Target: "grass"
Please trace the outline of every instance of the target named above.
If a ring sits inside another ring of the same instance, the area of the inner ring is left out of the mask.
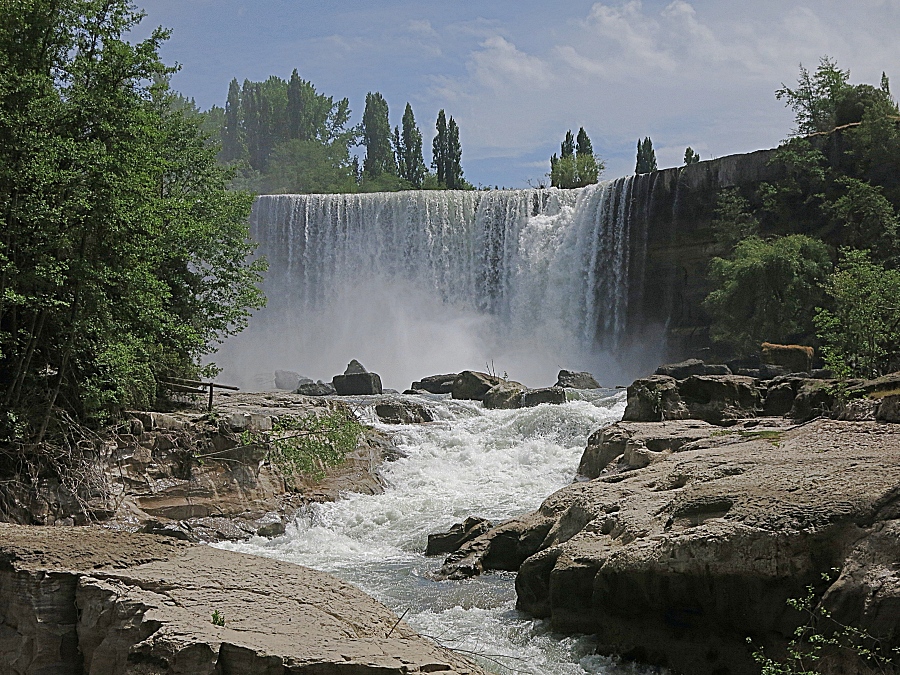
[[[712,436],[718,436],[737,435],[744,439],[753,440],[759,439],[762,440],[767,440],[774,445],[778,445],[782,439],[783,431],[770,429],[762,430],[742,430],[723,429],[712,433]]]
[[[896,396],[900,395],[900,388],[896,389],[872,392],[868,395],[869,398],[879,400],[891,396]]]

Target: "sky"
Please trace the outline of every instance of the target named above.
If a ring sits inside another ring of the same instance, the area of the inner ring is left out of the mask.
[[[792,132],[793,114],[773,94],[782,84],[795,85],[801,63],[812,70],[826,54],[851,73],[851,82],[879,83],[882,71],[900,83],[900,0],[751,0],[630,0],[617,2],[508,0],[135,0],[148,15],[132,37],[143,38],[157,25],[173,32],[161,51],[165,62],[181,64],[172,86],[204,108],[223,104],[231,78],[262,80],[273,74],[287,79],[294,68],[325,95],[349,99],[355,124],[361,117],[367,91],[380,91],[389,102],[392,125],[399,124],[406,102],[411,104],[425,139],[427,163],[438,109],[443,109],[459,123],[465,177],[476,186],[525,187],[546,182],[550,159],[568,130],[584,127],[606,165],[605,179],[634,173],[636,140],[651,136],[660,168],[682,165],[685,148],[689,145],[705,159],[773,147]]]

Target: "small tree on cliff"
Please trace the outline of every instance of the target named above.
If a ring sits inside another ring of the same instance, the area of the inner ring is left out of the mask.
[[[657,163],[651,139],[648,135],[641,142],[640,138],[637,143],[637,153],[635,174],[647,173],[657,170]]]
[[[578,131],[577,142],[570,129],[566,134],[565,139],[561,144],[560,157],[555,154],[551,156],[551,170],[550,174],[551,186],[563,188],[575,188],[597,183],[605,165],[600,158],[594,155],[591,141],[583,127]]]

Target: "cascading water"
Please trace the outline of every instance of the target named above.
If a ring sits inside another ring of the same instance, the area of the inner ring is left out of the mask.
[[[485,410],[480,403],[437,396],[415,397],[436,412],[437,421],[429,424],[398,426],[380,424],[372,412],[372,397],[356,400],[368,422],[392,435],[405,456],[384,466],[385,492],[380,495],[348,495],[338,502],[312,505],[282,537],[218,544],[224,548],[281,559],[328,571],[362,588],[405,617],[415,629],[460,652],[478,655],[488,669],[504,675],[581,675],[585,673],[611,675],[654,672],[594,654],[592,638],[552,636],[546,623],[516,612],[512,574],[494,573],[461,582],[432,582],[427,574],[440,567],[442,559],[422,556],[428,533],[441,531],[473,514],[499,521],[536,509],[545,496],[571,481],[589,433],[620,418],[624,410],[624,392],[598,390],[581,394],[586,399],[519,410]]]
[[[278,368],[294,370],[326,381],[354,357],[381,375],[387,386],[402,388],[425,374],[484,368],[487,363],[534,387],[551,384],[559,367],[582,369],[619,381],[626,378],[615,366],[615,354],[628,329],[629,274],[632,244],[629,229],[633,176],[573,190],[457,191],[425,191],[367,194],[262,196],[255,202],[251,234],[270,263],[265,283],[269,306],[252,319],[248,330],[227,342],[215,361],[226,368],[223,377],[247,386],[259,387]]]

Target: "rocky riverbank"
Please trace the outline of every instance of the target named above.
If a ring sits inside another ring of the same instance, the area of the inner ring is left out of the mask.
[[[580,463],[580,480],[549,497],[536,512],[497,525],[448,557],[438,577],[462,579],[488,569],[517,570],[518,608],[550,620],[555,631],[597,634],[602,651],[668,666],[686,674],[731,675],[759,673],[751,652],[762,647],[772,656],[783,656],[788,639],[806,618],[786,604],[788,599],[805,597],[811,584],[817,611],[826,608],[837,622],[864,630],[889,651],[900,643],[900,425],[875,420],[879,410],[894,410],[891,396],[869,399],[858,421],[820,417],[804,423],[782,417],[749,417],[764,410],[766,397],[750,377],[701,375],[683,380],[660,376],[637,382],[629,390],[629,409],[635,418],[641,406],[655,415],[700,416],[719,422],[685,419],[651,422],[621,422],[593,433]],[[863,672],[854,652],[835,650],[820,666],[821,672]],[[720,397],[690,396],[703,383]]]
[[[359,590],[329,575],[291,564],[143,534],[115,533],[91,528],[0,526],[0,672],[25,675],[52,673],[59,675],[210,675],[224,673],[398,675],[413,673],[482,674],[481,668],[419,636],[389,610]]]

